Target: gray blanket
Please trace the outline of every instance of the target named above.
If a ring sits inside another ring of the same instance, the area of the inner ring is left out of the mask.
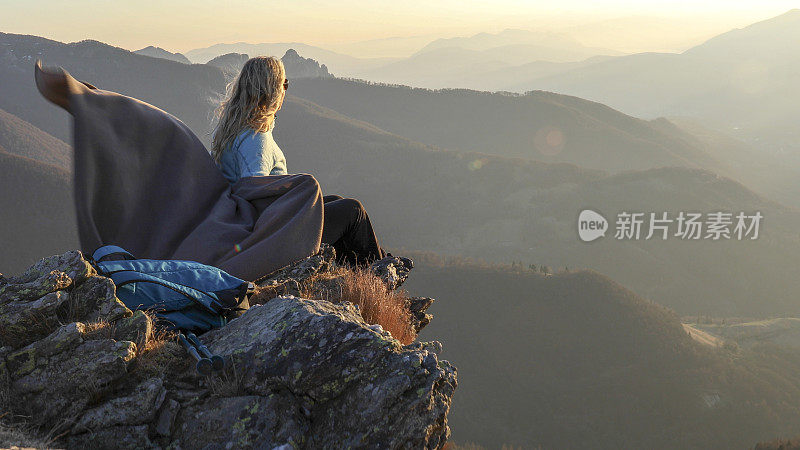
[[[37,61],[35,72],[37,86],[44,97],[72,114],[74,129],[74,190],[81,250],[90,255],[98,247],[105,244],[119,245],[139,258],[192,260],[216,266],[235,276],[251,281],[316,252],[320,243],[323,220],[323,202],[320,187],[312,175],[302,174],[243,178],[232,187],[222,175],[203,145],[188,127],[174,116],[142,101],[80,82],[60,68],[43,70]]]

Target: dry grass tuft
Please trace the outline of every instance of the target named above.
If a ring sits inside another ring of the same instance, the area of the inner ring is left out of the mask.
[[[111,389],[110,385],[107,383],[100,383],[95,379],[90,377],[82,383],[78,388],[83,394],[87,401],[89,406],[99,405],[101,403],[105,400],[108,393]]]
[[[244,372],[240,373],[237,369],[234,362],[231,360],[225,369],[221,374],[206,378],[207,385],[213,395],[220,397],[234,397],[248,394],[244,387]]]
[[[104,320],[98,320],[98,321],[85,324],[84,331],[86,335],[86,338],[90,340],[95,339],[112,339],[114,335],[114,328],[108,321]]]
[[[48,433],[48,436],[43,438],[35,437],[35,430],[31,428],[23,423],[11,423],[5,420],[6,416],[0,413],[0,445],[3,448],[17,447],[22,448],[35,448],[39,449],[52,448],[52,445],[56,438],[51,436],[54,433]]]
[[[266,303],[270,300],[278,296],[286,293],[285,282],[284,284],[269,286],[257,286],[253,294],[249,300],[250,306],[258,305],[262,305]]]
[[[383,329],[388,331],[404,345],[410,344],[416,337],[416,333],[411,323],[411,317],[407,307],[407,294],[403,291],[389,291],[384,283],[367,269],[361,268],[341,268],[333,273],[316,276],[311,278],[301,285],[301,295],[308,298],[317,298],[326,300],[336,303],[346,301],[353,303],[359,306],[363,320],[370,324],[379,324]]]
[[[61,325],[56,317],[32,310],[27,310],[23,312],[23,318],[19,320],[17,326],[12,327],[5,324],[4,321],[0,320],[0,347],[7,346],[14,348],[19,348],[29,343],[47,336],[59,326]],[[24,328],[19,326],[20,323],[25,324]]]
[[[141,377],[145,378],[153,376],[158,376],[163,377],[173,368],[179,370],[188,364],[190,358],[186,357],[184,350],[177,342],[177,333],[159,328],[155,329],[152,336],[141,350],[137,350],[136,366],[135,369]]]
[[[486,450],[486,448],[482,446],[472,442],[463,443],[461,444],[457,444],[453,442],[448,442],[444,445],[443,450]]]

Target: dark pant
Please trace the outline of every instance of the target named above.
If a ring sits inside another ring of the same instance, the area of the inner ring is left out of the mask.
[[[336,195],[328,195],[324,197],[324,216],[322,242],[332,245],[336,252],[336,258],[339,263],[345,263],[355,266],[359,264],[367,265],[378,259],[383,258],[386,254],[380,246],[368,216],[362,204],[357,200]]]

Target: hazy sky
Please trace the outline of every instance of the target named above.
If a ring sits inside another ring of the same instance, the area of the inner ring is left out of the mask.
[[[532,1],[510,0],[476,1],[454,0],[344,0],[330,1],[308,0],[276,1],[237,0],[225,1],[193,0],[113,0],[107,1],[71,0],[0,0],[0,31],[38,35],[66,42],[93,39],[133,50],[149,45],[157,45],[172,51],[184,51],[221,42],[301,42],[322,45],[396,36],[416,36],[447,37],[485,32],[496,32],[506,28],[563,30],[615,18],[638,16],[672,19],[673,26],[662,29],[665,39],[680,40],[674,28],[691,40],[775,16],[800,5],[800,1],[683,0],[659,1],[635,0],[592,1],[588,0]],[[659,45],[657,39],[645,45]]]

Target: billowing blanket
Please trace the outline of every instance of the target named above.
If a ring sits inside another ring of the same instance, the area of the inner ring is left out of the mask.
[[[187,126],[174,116],[142,101],[80,82],[60,68],[43,70],[37,61],[35,72],[37,87],[44,97],[72,114],[74,129],[74,193],[81,250],[89,255],[102,244],[114,244],[125,248],[139,258],[192,260],[216,266],[238,277],[251,281],[318,251],[323,221],[323,202],[319,185],[312,175],[302,174],[243,178],[232,187],[219,171],[205,147]]]

